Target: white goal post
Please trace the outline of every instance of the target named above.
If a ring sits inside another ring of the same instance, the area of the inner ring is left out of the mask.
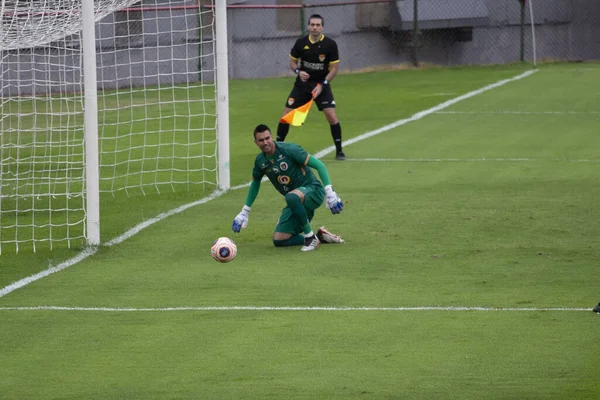
[[[0,0],[0,254],[41,247],[95,245],[101,244],[101,215],[100,196],[123,196],[184,190],[192,188],[228,190],[230,185],[229,170],[228,74],[226,1],[216,0]]]

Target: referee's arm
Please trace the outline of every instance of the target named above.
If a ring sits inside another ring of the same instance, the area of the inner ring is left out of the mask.
[[[330,63],[328,75],[327,73],[325,80],[330,81],[336,76],[339,70],[339,61],[337,61],[333,63]]]
[[[290,55],[290,59],[289,64],[290,68],[294,73],[300,77],[301,81],[306,82],[310,77],[310,75],[305,71],[301,71],[298,67],[298,58],[294,58],[294,57]]]
[[[292,71],[297,74],[299,72],[295,71],[298,69],[298,59],[290,55],[289,65]]]

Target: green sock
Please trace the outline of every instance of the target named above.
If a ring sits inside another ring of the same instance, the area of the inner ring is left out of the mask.
[[[292,214],[303,228],[305,234],[311,233],[312,229],[309,222],[308,215],[304,206],[299,196],[293,193],[288,193],[285,197],[286,202],[288,206],[291,210]]]
[[[303,245],[304,243],[304,239],[305,239],[303,235],[296,235],[284,240],[273,240],[274,245],[277,247],[283,247],[292,246]]]

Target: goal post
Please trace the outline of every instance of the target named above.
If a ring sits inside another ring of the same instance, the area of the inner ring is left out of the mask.
[[[216,33],[217,95],[218,157],[218,185],[220,190],[226,190],[230,188],[230,162],[229,139],[229,114],[228,63],[228,48],[227,43],[228,39],[227,30],[226,1],[217,1],[216,8]]]
[[[83,57],[84,85],[84,122],[85,164],[86,210],[86,224],[87,244],[94,246],[100,245],[100,208],[98,138],[98,115],[96,59],[94,0],[82,0],[82,22],[83,26],[82,33]]]
[[[217,0],[42,0],[13,0],[0,5],[0,254],[42,247],[96,245],[111,238],[101,237],[102,218],[112,211],[106,205],[113,198],[139,196],[156,193],[229,188],[229,151],[227,29],[225,2]]]

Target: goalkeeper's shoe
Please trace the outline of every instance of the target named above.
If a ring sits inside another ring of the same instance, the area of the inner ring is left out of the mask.
[[[310,251],[314,250],[318,247],[320,242],[316,235],[313,234],[312,236],[308,237],[306,237],[304,241],[304,245],[301,249],[301,251]]]
[[[600,303],[595,307],[594,306],[593,310],[595,313],[599,313],[600,315]]]
[[[321,243],[344,243],[344,241],[341,237],[330,232],[324,227],[320,227],[317,233],[317,237]]]

